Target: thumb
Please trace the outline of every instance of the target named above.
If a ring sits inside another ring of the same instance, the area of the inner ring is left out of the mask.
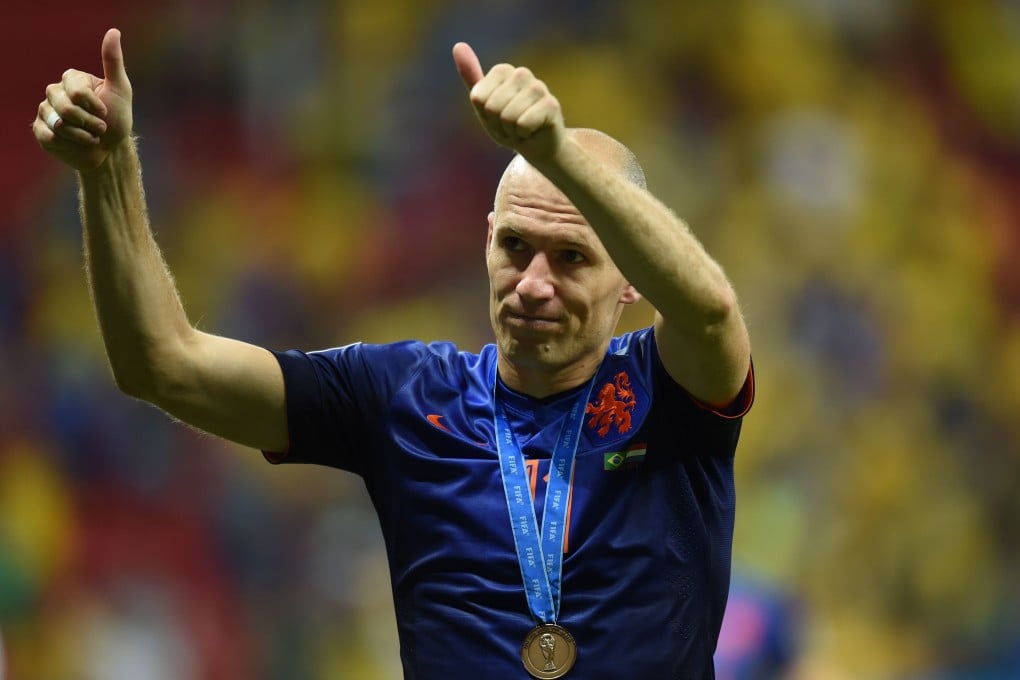
[[[453,58],[458,72],[466,86],[470,89],[483,78],[484,74],[479,60],[473,49],[467,43],[459,42],[453,46]]]
[[[118,29],[112,28],[107,31],[104,37],[101,50],[102,56],[104,79],[114,90],[129,88],[129,83],[124,64],[123,53],[120,40],[121,34]]]

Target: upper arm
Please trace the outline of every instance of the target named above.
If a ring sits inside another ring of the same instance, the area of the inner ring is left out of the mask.
[[[213,335],[195,330],[183,341],[166,361],[149,394],[145,398],[180,420],[208,433],[257,449],[272,451],[285,451],[288,446],[288,429],[283,374],[276,357],[266,349],[240,341]]]
[[[655,316],[655,330],[656,344],[662,364],[673,379],[695,398],[711,406],[721,407],[729,404],[737,397],[747,378],[750,368],[750,343],[746,327],[739,311],[735,309],[718,323],[695,332],[671,323],[657,312]]]

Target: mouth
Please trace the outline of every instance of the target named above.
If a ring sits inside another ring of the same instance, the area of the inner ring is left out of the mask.
[[[508,324],[514,326],[538,330],[549,330],[558,327],[560,323],[559,319],[554,317],[527,314],[512,312],[507,312],[505,317]]]

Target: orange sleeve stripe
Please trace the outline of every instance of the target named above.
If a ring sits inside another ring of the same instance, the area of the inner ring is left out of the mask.
[[[743,417],[750,409],[754,401],[755,391],[754,367],[752,362],[749,366],[747,378],[738,395],[728,404],[721,406],[714,406],[698,399],[688,393],[693,402],[701,408],[725,419],[735,419]]]

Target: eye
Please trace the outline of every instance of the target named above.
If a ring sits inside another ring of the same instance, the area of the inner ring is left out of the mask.
[[[527,245],[521,238],[514,236],[506,236],[501,241],[501,246],[505,249],[511,251],[518,252],[526,250]]]
[[[561,251],[560,256],[563,261],[569,264],[580,264],[588,261],[584,254],[577,250],[573,249],[569,249],[567,250]]]

